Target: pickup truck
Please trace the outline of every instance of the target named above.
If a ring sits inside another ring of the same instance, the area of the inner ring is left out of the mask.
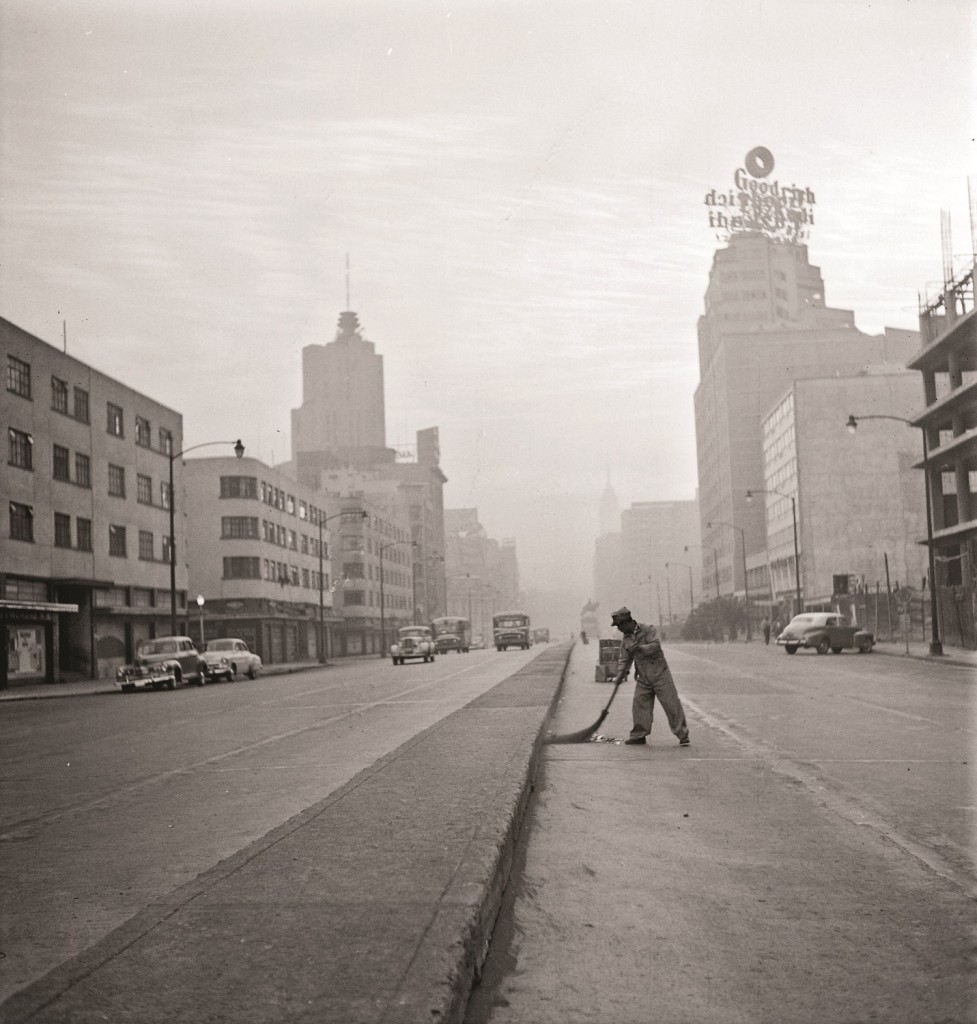
[[[813,648],[819,654],[826,654],[829,650],[837,654],[846,649],[854,649],[861,653],[869,653],[875,644],[874,635],[849,622],[846,617],[833,613],[808,613],[795,615],[776,639],[777,645],[782,646],[788,655],[794,655],[800,647]]]

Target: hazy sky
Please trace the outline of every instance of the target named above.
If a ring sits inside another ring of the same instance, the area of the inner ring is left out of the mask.
[[[747,151],[764,144],[778,161],[771,177],[813,189],[816,200],[810,259],[823,270],[828,304],[854,310],[861,330],[916,326],[917,294],[941,277],[940,209],[951,210],[955,254],[971,251],[966,178],[974,173],[976,5],[972,0],[515,0],[330,0],[320,2],[5,0],[0,15],[0,315],[58,346],[67,320],[68,352],[184,413],[185,444],[241,435],[250,453],[272,463],[290,457],[290,410],[301,402],[301,348],[332,339],[346,300],[346,253],[351,263],[351,306],[385,361],[388,444],[413,441],[416,429],[439,426],[448,507],[476,506],[491,536],[516,537],[524,585],[569,587],[588,597],[598,503],[608,471],[621,501],[692,499],[696,488],[693,394],[698,380],[696,325],[716,243],[702,202],[709,188],[728,188]]]

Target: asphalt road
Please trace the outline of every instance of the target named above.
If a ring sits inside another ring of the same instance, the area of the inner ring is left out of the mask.
[[[388,752],[505,679],[540,652],[480,651],[397,667],[382,659],[344,663],[300,673],[167,691],[3,703],[0,707],[0,777],[3,787],[0,826],[0,1000],[87,947],[147,905],[326,796]]]
[[[648,747],[626,747],[632,683],[622,687],[602,728],[604,742],[548,747],[483,977],[469,1004],[467,1024],[569,1024],[612,1020],[621,1024],[850,1024],[877,1020],[890,1024],[972,1024],[977,1018],[977,871],[974,757],[977,692],[973,669],[878,655],[795,655],[755,644],[665,646],[691,726],[692,747],[680,749],[659,710]],[[553,731],[570,733],[594,720],[611,689],[592,680],[596,647],[577,645]]]

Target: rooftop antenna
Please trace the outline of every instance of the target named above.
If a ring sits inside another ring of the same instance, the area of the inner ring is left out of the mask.
[[[952,255],[951,222],[950,211],[940,209],[943,274],[944,289],[948,288],[953,279]]]
[[[977,262],[977,194],[974,192],[972,179],[968,176],[967,183],[970,222],[971,244],[971,255],[973,260]]]

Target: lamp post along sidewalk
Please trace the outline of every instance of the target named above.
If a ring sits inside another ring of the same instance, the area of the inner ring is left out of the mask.
[[[717,549],[713,547],[704,545],[694,545],[686,545],[684,548],[685,553],[689,553],[690,547],[694,548],[698,548],[704,551],[708,550],[712,552],[714,564],[714,576],[717,602],[720,597],[720,590]]]
[[[751,489],[746,492],[747,503],[751,503],[755,494],[773,494],[791,501],[793,533],[793,543],[795,563],[795,576],[796,606],[793,614],[800,614],[803,610],[803,604],[801,588],[801,570],[799,554],[796,507],[796,500],[794,496],[785,494],[777,490]]]
[[[324,615],[323,532],[323,525],[333,519],[351,515],[366,518],[369,513],[365,510],[348,510],[324,517],[320,514],[318,518],[319,603],[318,634],[317,638],[318,654],[318,664],[327,664],[327,656],[325,646]]]
[[[922,433],[923,451],[923,467],[925,486],[926,518],[931,616],[931,638],[929,649],[930,655],[939,656],[944,654],[938,623],[938,603],[936,595],[935,559],[935,549],[933,537],[931,486],[930,480],[928,442],[925,427],[919,427]],[[853,436],[857,430],[858,422],[862,420],[890,420],[903,423],[911,427],[915,425],[911,420],[893,415],[874,415],[860,416],[850,415],[846,427]]]
[[[745,540],[745,532],[743,528],[735,526],[735,524],[723,521],[711,521],[707,523],[707,528],[711,530],[713,526],[727,526],[740,534],[742,561],[742,566],[744,578],[744,598],[746,607],[747,625],[747,634],[746,638],[747,642],[751,642],[752,638],[752,630],[750,600],[748,585]]]
[[[169,503],[169,552],[170,574],[170,636],[177,636],[176,579],[175,516],[174,461],[191,451],[207,446],[228,444],[233,446],[235,456],[239,459],[243,457],[245,449],[241,439],[235,441],[218,441],[206,442],[191,446],[175,453],[168,453],[169,467],[169,485],[168,489]]]
[[[690,621],[694,614],[694,603],[693,580],[693,571],[691,565],[685,564],[686,563],[665,562],[666,572],[667,572],[671,565],[687,568],[689,573],[690,587]]]
[[[393,541],[381,546],[379,552],[380,595],[381,603],[381,644],[380,657],[386,657],[387,652],[386,647],[386,629],[384,577],[383,560],[383,555],[384,551],[391,547],[408,544],[412,547],[418,547],[418,542],[413,540],[409,541]]]

